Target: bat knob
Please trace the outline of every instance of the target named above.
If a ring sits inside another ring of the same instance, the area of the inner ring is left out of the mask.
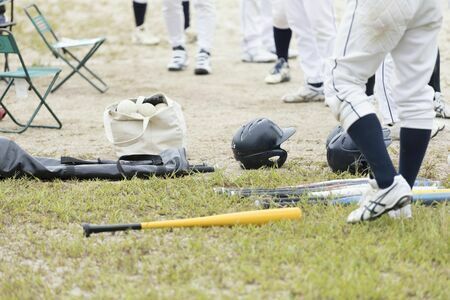
[[[85,237],[89,237],[90,236],[92,232],[91,231],[91,227],[89,223],[83,223],[82,225]]]

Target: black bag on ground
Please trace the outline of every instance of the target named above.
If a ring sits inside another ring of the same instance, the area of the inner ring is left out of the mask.
[[[168,149],[162,152],[158,155],[129,155],[121,157],[117,160],[83,160],[71,157],[61,157],[61,159],[34,157],[29,154],[13,141],[0,137],[0,179],[28,177],[37,178],[43,180],[49,180],[60,179],[64,180],[73,179],[94,179],[117,180],[129,179],[134,177],[143,178],[147,178],[153,176],[168,176],[172,175],[179,176],[185,175],[197,172],[205,173],[214,171],[214,168],[206,165],[190,165],[186,157],[186,152],[184,148],[175,149]]]

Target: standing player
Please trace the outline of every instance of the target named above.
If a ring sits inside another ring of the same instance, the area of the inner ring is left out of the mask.
[[[211,73],[210,55],[215,28],[215,7],[214,0],[198,0],[193,3],[196,10],[197,22],[196,21],[198,38],[197,42],[198,48],[194,73],[197,75],[205,75]],[[184,21],[182,0],[163,0],[163,12],[169,37],[169,40],[172,47],[172,56],[168,66],[168,71],[180,71],[186,68],[188,64],[188,56],[185,48],[186,40],[184,29]]]
[[[391,210],[395,210],[409,205],[412,197],[411,189],[421,166],[429,141],[435,113],[433,107],[434,90],[428,85],[436,59],[437,51],[437,37],[442,23],[441,0],[387,0],[383,1],[363,0],[349,0],[345,15],[339,30],[334,51],[327,74],[326,89],[326,100],[331,109],[367,160],[375,177],[370,183],[369,189],[360,202],[360,206],[348,216],[347,221],[352,223],[374,219]],[[384,144],[381,125],[375,114],[375,110],[365,93],[365,84],[368,78],[374,74],[388,53],[391,53],[396,68],[397,82],[393,89],[401,123],[400,140],[399,174],[395,169]]]
[[[148,30],[144,25],[147,8],[147,0],[133,0],[133,9],[135,21],[135,28],[132,35],[132,42],[136,44],[149,45],[156,45],[160,42],[159,38],[151,34]]]
[[[331,55],[334,43],[336,31],[333,4],[333,0],[280,0],[282,4],[278,4],[284,11],[286,16],[288,27],[296,34],[298,47],[300,66],[304,74],[305,80],[305,84],[297,91],[293,93],[285,95],[282,100],[287,103],[291,103],[317,101],[324,101],[324,95],[323,88],[325,59]],[[280,28],[285,28],[285,24]]]
[[[271,52],[274,47],[274,38],[272,32],[272,23],[271,0],[240,0],[241,28],[243,36],[242,43],[242,48],[243,52],[242,57],[242,62],[259,63],[275,62],[277,58],[276,55]]]
[[[277,61],[275,65],[270,72],[265,78],[265,82],[269,84],[275,84],[285,82],[290,80],[290,70],[288,62],[289,56],[289,48],[292,35],[292,32],[289,26],[285,11],[284,0],[272,0],[273,29],[273,35],[275,44],[275,48],[277,57]]]

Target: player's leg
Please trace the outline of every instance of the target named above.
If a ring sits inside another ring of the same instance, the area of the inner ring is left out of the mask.
[[[434,90],[428,84],[435,65],[437,53],[437,39],[442,21],[442,14],[440,10],[439,0],[428,0],[420,3],[418,12],[410,22],[410,28],[406,31],[399,44],[391,52],[396,67],[397,81],[394,91],[398,109],[401,127],[400,134],[400,149],[399,172],[408,182],[411,187],[417,176],[429,142],[435,114],[433,104]]]
[[[187,58],[187,54],[185,48],[184,22],[184,18],[182,4],[181,0],[163,0],[162,5],[163,14],[169,38],[169,41],[172,48],[172,56],[168,66],[168,71],[178,71],[182,70],[186,67],[188,63]]]
[[[274,54],[275,49],[275,45],[274,41],[273,30],[272,5],[272,0],[260,0],[260,12],[261,22],[260,29],[261,33],[260,34],[262,42],[263,48],[269,52]]]
[[[190,27],[190,4],[189,0],[183,0],[182,3],[183,8],[184,22],[184,28],[185,30]]]
[[[397,174],[384,144],[381,125],[375,113],[375,109],[365,93],[365,85],[368,78],[374,74],[388,52],[392,50],[402,38],[410,19],[414,16],[415,8],[411,3],[406,3],[401,7],[397,7],[397,1],[391,0],[381,2],[368,0],[350,1],[337,36],[335,49],[327,72],[326,91],[326,100],[336,117],[366,158],[376,179],[371,182],[370,188],[361,201],[360,207],[349,215],[347,222],[357,222],[375,218],[392,209],[396,209],[409,203],[411,194],[411,190],[405,179]],[[374,27],[373,24],[382,24]]]
[[[188,0],[182,0],[184,19],[184,25],[185,37],[186,43],[195,43],[197,40],[197,35],[195,31],[192,28],[190,20],[191,20],[190,5],[190,1]]]
[[[400,125],[398,115],[397,106],[393,92],[393,82],[395,82],[395,67],[391,55],[389,54],[378,69],[376,73],[375,88],[375,92],[383,125],[389,128],[391,132],[390,137],[394,140],[400,140]],[[434,137],[445,128],[445,124],[434,120],[431,136]]]
[[[310,17],[315,12],[306,12],[305,0],[282,0],[285,1],[286,14],[289,26],[296,36],[299,54],[299,60],[300,66],[304,74],[305,84],[297,91],[283,96],[282,100],[287,103],[291,103],[317,101],[324,101],[323,86],[323,72],[324,60],[320,53],[321,51],[317,42],[316,32],[313,26]],[[316,0],[320,2],[325,0]]]
[[[266,63],[276,61],[276,55],[264,49],[263,40],[261,34],[261,21],[262,23],[260,1],[258,0],[240,0],[240,19],[241,29],[243,36],[242,43],[241,43],[243,52],[241,59],[244,62]]]
[[[133,3],[133,10],[135,21],[135,28],[132,35],[132,42],[137,44],[150,45],[155,45],[159,43],[160,39],[149,32],[144,25],[147,8],[147,0],[133,0],[132,5]]]
[[[215,10],[215,0],[196,0],[194,3],[197,18],[196,26],[197,24],[198,42],[198,51],[196,59],[196,66],[194,71],[196,75],[205,75],[211,73],[211,65],[210,60],[212,44],[214,36],[215,28],[215,17],[216,19]]]
[[[287,22],[287,18],[285,12],[284,1],[280,0],[272,0],[273,28],[273,38],[275,42],[276,55],[278,59],[275,65],[265,79],[265,82],[269,84],[274,84],[289,81],[290,79],[290,71],[288,63],[289,53],[289,48],[292,35],[292,32]]]
[[[440,54],[438,50],[438,52],[435,67],[432,74],[429,84],[431,86],[432,86],[435,92],[434,103],[434,108],[436,112],[436,116],[442,118],[446,118],[446,119],[450,118],[450,108],[443,98],[443,96],[441,92],[440,81]]]
[[[394,80],[394,65],[390,54],[386,56],[386,57],[378,69],[375,75],[375,84],[374,88],[382,121],[385,126],[392,126],[399,121],[398,116],[397,109],[393,94],[392,87],[392,83]]]
[[[334,11],[333,0],[317,0],[313,1],[303,0],[305,10],[309,17],[316,39],[317,46],[319,53],[323,60],[326,59],[332,55],[335,42],[336,34],[337,34],[336,21]],[[324,68],[325,66],[323,62],[322,67]]]

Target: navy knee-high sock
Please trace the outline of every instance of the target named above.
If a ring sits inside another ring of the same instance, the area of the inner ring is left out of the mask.
[[[140,26],[144,23],[145,19],[145,16],[147,7],[147,3],[138,3],[134,1],[133,2],[133,8],[135,19],[135,21],[136,27]]]
[[[380,188],[388,188],[392,183],[394,178],[397,174],[386,148],[383,137],[381,125],[375,114],[371,114],[364,116],[351,125],[347,131],[350,136],[367,160],[377,183]]]
[[[275,27],[273,27],[274,40],[276,49],[276,53],[278,58],[284,58],[287,63],[288,60],[288,56],[290,41],[292,36],[292,32],[291,29],[282,29]]]
[[[188,1],[183,1],[182,4],[183,8],[184,20],[184,28],[185,30],[190,27],[190,2]]]
[[[400,133],[400,149],[399,168],[399,172],[406,180],[411,187],[413,187],[415,180],[417,176],[424,157],[429,143],[431,134],[431,130],[405,128],[401,128]]]

